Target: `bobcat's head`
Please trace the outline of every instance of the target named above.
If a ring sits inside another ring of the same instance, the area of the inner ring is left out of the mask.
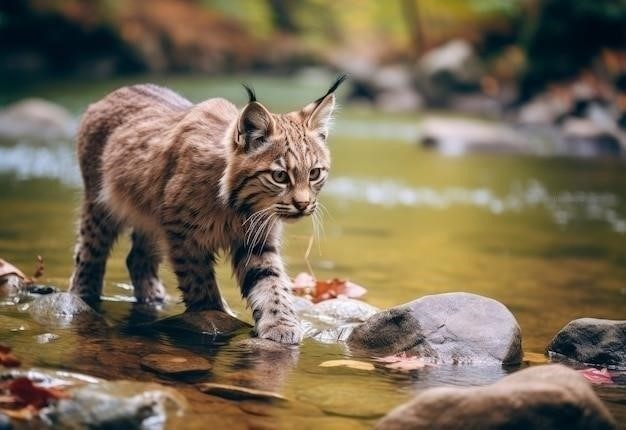
[[[298,111],[282,114],[274,114],[257,101],[254,92],[246,86],[250,101],[239,114],[230,145],[226,171],[221,183],[222,196],[230,206],[242,214],[251,223],[257,224],[262,228],[261,220],[270,224],[272,219],[293,220],[314,213],[318,205],[317,196],[326,181],[330,167],[330,154],[326,144],[330,122],[335,105],[334,91],[347,78],[343,74],[331,87],[326,94]]]

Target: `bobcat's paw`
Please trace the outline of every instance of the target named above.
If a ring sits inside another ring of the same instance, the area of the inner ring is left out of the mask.
[[[256,329],[257,335],[261,338],[267,339],[284,344],[299,344],[302,339],[302,331],[299,320],[291,319],[262,318],[257,322]]]

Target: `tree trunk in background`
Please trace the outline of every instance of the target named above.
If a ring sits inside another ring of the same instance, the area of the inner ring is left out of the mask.
[[[400,0],[402,10],[406,23],[410,38],[413,57],[416,59],[422,54],[425,47],[425,37],[421,20],[419,5],[419,0]]]
[[[299,29],[295,21],[294,12],[296,1],[290,0],[268,0],[268,4],[272,13],[273,24],[277,30],[284,33],[295,34],[299,33]]]

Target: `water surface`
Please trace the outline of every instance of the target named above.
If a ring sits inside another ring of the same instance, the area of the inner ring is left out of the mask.
[[[522,327],[524,351],[541,353],[553,335],[570,320],[581,316],[626,320],[626,163],[610,159],[588,160],[481,155],[449,158],[419,149],[414,141],[419,128],[419,117],[385,115],[346,107],[339,112],[330,142],[333,159],[332,178],[324,191],[324,233],[308,258],[317,278],[346,277],[368,288],[367,302],[382,308],[404,303],[427,294],[464,290],[501,300],[514,314]],[[176,339],[166,336],[144,336],[119,329],[130,313],[132,298],[124,262],[129,243],[122,237],[109,262],[102,311],[111,326],[92,332],[44,327],[32,321],[17,306],[3,305],[0,314],[13,318],[4,322],[2,340],[11,343],[28,364],[75,370],[111,378],[155,379],[136,364],[143,353],[182,349],[207,356],[216,362],[210,380],[232,383],[251,379],[290,398],[289,405],[258,410],[253,406],[211,401],[191,387],[183,389],[195,411],[185,425],[201,427],[217,411],[233,420],[233,427],[258,420],[268,426],[316,428],[367,428],[386,411],[425,387],[443,385],[480,385],[496,381],[507,373],[505,369],[467,366],[431,368],[409,374],[378,370],[373,372],[319,367],[320,362],[344,357],[345,351],[340,345],[325,345],[307,339],[297,353],[263,358],[247,356],[234,342],[216,346],[193,339]],[[70,142],[5,142],[0,145],[0,256],[29,272],[37,254],[45,258],[46,282],[65,289],[71,270],[75,215],[82,192]],[[78,114],[91,102],[122,82],[62,83],[4,93],[0,101],[5,102],[24,96],[38,95],[56,101]],[[259,97],[271,108],[284,111],[313,100],[326,84],[262,78],[244,78],[255,83]],[[245,98],[237,79],[165,78],[152,80],[171,86],[195,101],[211,96],[225,96],[241,104]],[[309,220],[286,228],[284,253],[291,276],[308,269],[304,254],[313,229]],[[223,294],[243,319],[250,320],[226,263],[219,271]],[[626,416],[623,388],[608,388],[607,398],[621,398],[621,402],[608,403],[618,418]],[[171,295],[176,296],[174,277],[166,266],[161,273]],[[173,302],[164,310],[165,315],[182,312],[182,306]],[[60,337],[44,344],[38,335],[51,332]]]

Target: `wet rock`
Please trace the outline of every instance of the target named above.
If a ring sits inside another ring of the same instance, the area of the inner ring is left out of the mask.
[[[319,302],[301,314],[305,338],[310,337],[325,343],[334,343],[346,340],[354,328],[362,323],[379,311],[379,309],[362,301],[345,298],[337,298]]]
[[[402,353],[426,359],[430,362],[444,363],[483,364],[516,364],[522,361],[521,334],[519,326],[511,312],[502,304],[492,299],[472,294],[459,292],[426,296],[404,305],[398,306],[376,314],[354,330],[347,340],[347,344],[352,350],[370,355],[384,356]]]
[[[0,110],[0,139],[12,140],[25,139],[45,142],[51,139],[57,139],[68,140],[73,138],[77,123],[75,118],[65,108],[45,100],[32,98],[19,101]]]
[[[514,429],[566,429],[579,430],[587,429],[606,430],[618,428],[612,418],[589,384],[575,371],[560,365],[545,365],[530,368],[517,372],[489,386],[472,388],[439,387],[425,390],[410,401],[389,412],[376,426],[379,430],[412,429],[451,430],[461,428],[491,430],[507,428]]]
[[[435,150],[445,155],[457,156],[469,153],[493,153],[524,154],[533,152],[529,146],[528,139],[514,130],[502,124],[495,124],[483,121],[454,118],[432,117],[424,120],[421,125],[421,136],[420,141],[423,147]]]
[[[456,39],[428,52],[418,60],[416,69],[418,88],[426,97],[431,104],[438,105],[446,105],[455,94],[460,91],[474,91],[480,88],[480,80],[483,74],[482,65],[472,46],[466,40]]]
[[[55,404],[43,411],[43,415],[53,428],[74,429],[111,429],[115,428],[134,429],[163,428],[168,415],[181,414],[186,407],[186,402],[183,396],[174,390],[154,383],[144,383],[128,381],[115,381],[92,384],[72,390],[69,398],[60,400]]]
[[[584,157],[609,156],[620,156],[624,151],[624,143],[626,139],[616,128],[603,126],[591,119],[586,119],[570,118],[563,123],[562,128],[564,144],[564,148],[568,155]],[[603,122],[602,118],[596,121]]]
[[[212,336],[229,336],[241,330],[251,328],[250,325],[224,312],[216,311],[195,311],[193,312],[187,312],[160,320],[153,323],[150,325],[156,328],[169,331],[173,330],[175,331],[180,330],[195,334],[204,334]]]
[[[28,310],[31,317],[40,324],[52,327],[67,327],[73,324],[81,324],[87,322],[102,321],[102,319],[89,305],[76,295],[64,292],[60,292],[39,297],[29,304]]]
[[[194,373],[208,372],[212,367],[209,361],[199,356],[189,355],[184,356],[168,354],[150,354],[141,358],[141,366],[146,369],[160,374],[172,376]]]
[[[626,368],[626,321],[598,319],[592,318],[581,318],[570,322],[558,332],[547,347],[547,351],[557,353],[580,362],[602,366],[614,366],[620,368]]]
[[[517,113],[517,122],[526,125],[550,125],[555,124],[558,120],[569,112],[571,108],[571,101],[546,94],[538,96],[522,106]]]
[[[273,401],[286,401],[287,399],[278,393],[267,391],[244,387],[225,384],[211,383],[196,384],[198,389],[204,393],[235,400],[250,400]]]

